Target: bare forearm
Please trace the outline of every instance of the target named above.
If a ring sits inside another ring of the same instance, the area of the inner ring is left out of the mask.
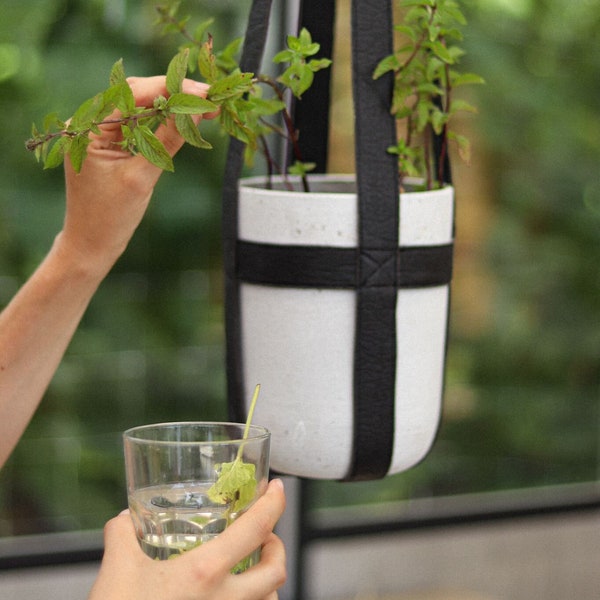
[[[76,173],[67,159],[65,164],[66,210],[63,228],[46,259],[0,316],[0,467],[4,463],[35,411],[95,290],[120,254],[124,251],[146,210],[161,170],[139,154],[134,156],[120,147],[123,138],[120,124],[116,121],[99,127],[98,132],[91,134],[86,159],[80,172]],[[152,106],[156,97],[168,95],[165,76],[148,78],[132,78],[128,80],[138,106]],[[155,134],[173,157],[184,142],[173,119],[157,127]],[[185,92],[206,98],[208,86],[185,78],[182,87]],[[198,122],[201,116],[195,115],[194,122]]]
[[[58,237],[45,260],[0,315],[0,467],[5,462],[34,413],[58,365],[91,298],[107,270],[106,265],[84,260],[65,249]]]

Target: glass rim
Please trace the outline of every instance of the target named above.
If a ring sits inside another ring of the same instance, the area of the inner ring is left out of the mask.
[[[266,427],[251,424],[248,429],[248,437],[244,439],[243,434],[246,427],[244,423],[220,421],[176,421],[174,422],[165,422],[136,426],[125,430],[122,435],[124,440],[136,443],[146,444],[169,445],[223,445],[235,443],[246,443],[259,441],[270,437],[271,433]],[[240,436],[228,439],[216,440],[200,440],[196,441],[186,440],[176,440],[154,439],[147,437],[138,437],[134,434],[137,432],[143,433],[145,431],[161,429],[174,429],[178,427],[204,427],[208,429],[218,427],[236,427],[240,429]]]

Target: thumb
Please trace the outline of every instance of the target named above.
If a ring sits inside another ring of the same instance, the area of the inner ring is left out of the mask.
[[[115,590],[126,589],[137,576],[141,562],[145,557],[137,541],[134,525],[128,511],[123,511],[121,514],[107,522],[104,528],[104,540],[105,550],[98,576],[93,586],[88,600],[101,600],[115,597]]]
[[[104,535],[105,555],[109,556],[116,552],[120,554],[134,552],[138,553],[141,550],[137,538],[134,525],[129,510],[125,510],[117,516],[107,522],[104,528]]]

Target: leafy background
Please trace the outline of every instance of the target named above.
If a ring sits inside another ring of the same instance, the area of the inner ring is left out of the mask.
[[[456,261],[444,416],[436,443],[426,461],[408,472],[369,484],[320,483],[311,487],[313,507],[596,481],[599,469],[600,311],[600,114],[597,109],[600,57],[597,51],[600,12],[598,0],[565,3],[561,0],[472,0],[464,2],[469,24],[466,41],[468,68],[483,75],[488,84],[476,92],[480,113],[461,124],[473,138],[475,158],[470,168],[454,163],[458,202]],[[120,431],[143,422],[180,419],[223,419],[226,415],[223,345],[220,227],[220,189],[226,143],[209,125],[205,134],[217,147],[212,153],[186,149],[176,158],[176,173],[163,176],[148,213],[129,248],[98,291],[32,424],[0,476],[0,536],[99,527],[125,505]],[[0,299],[5,305],[45,254],[61,224],[64,198],[61,171],[43,171],[23,149],[32,122],[55,110],[66,118],[81,101],[103,88],[114,60],[123,56],[127,74],[148,75],[164,72],[177,42],[158,36],[152,0],[5,0],[0,9]],[[216,43],[242,33],[249,2],[206,0],[186,3],[198,20],[213,16]],[[349,88],[342,80],[332,154],[331,170],[352,170],[348,148],[349,122],[342,101]],[[340,48],[339,72],[345,74],[344,49]],[[346,14],[348,1],[340,1],[340,21]]]

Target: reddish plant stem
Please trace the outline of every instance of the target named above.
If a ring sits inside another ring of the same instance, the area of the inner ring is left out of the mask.
[[[291,142],[293,154],[296,161],[302,162],[302,155],[298,143],[298,133],[294,126],[292,118],[286,107],[282,111],[282,116],[287,134],[286,138]],[[285,103],[284,95],[280,87],[271,79],[265,76],[260,76],[257,80],[260,82],[265,84],[272,88],[280,101]],[[309,192],[309,185],[306,175],[302,175],[301,179],[304,192]],[[287,173],[287,168],[285,170]]]
[[[55,132],[45,134],[43,137],[29,139],[26,143],[27,150],[34,151],[38,147],[58,137],[64,136],[74,138],[81,135],[86,136],[90,134],[94,127],[112,124],[123,124],[136,123],[142,119],[154,117],[165,116],[165,111],[161,109],[150,109],[136,114],[114,119],[106,119],[97,123],[93,123],[91,127],[81,131],[72,131],[65,129]]]

